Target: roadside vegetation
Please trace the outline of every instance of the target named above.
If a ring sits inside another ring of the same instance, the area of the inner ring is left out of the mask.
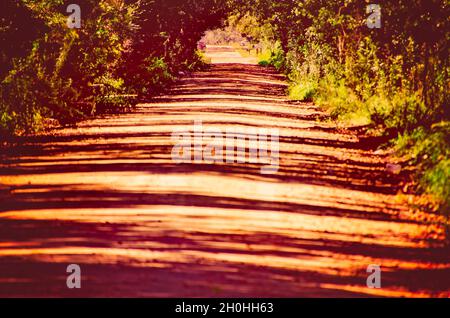
[[[450,215],[450,108],[448,91],[450,87],[449,72],[450,5],[443,0],[396,2],[381,3],[381,28],[369,28],[367,22],[370,15],[366,10],[369,1],[321,1],[317,0],[285,1],[253,0],[239,2],[240,11],[229,19],[229,23],[253,43],[257,43],[264,49],[259,56],[261,65],[270,65],[287,74],[291,82],[288,94],[294,100],[314,102],[328,112],[333,120],[348,126],[360,127],[368,134],[382,141],[380,147],[392,147],[403,161],[402,165],[413,165],[416,171],[411,188],[425,194],[428,208]]]
[[[61,0],[3,0],[0,5],[0,39],[2,46],[0,53],[0,142],[15,136],[34,134],[41,131],[52,123],[58,125],[72,124],[84,118],[103,112],[115,112],[128,109],[139,99],[146,98],[159,94],[173,82],[180,72],[197,68],[202,65],[202,56],[197,50],[197,43],[205,29],[219,27],[226,7],[222,1],[198,0],[145,1],[103,0],[80,0],[72,2]],[[81,9],[81,28],[69,28],[67,7],[71,3],[77,3]]]

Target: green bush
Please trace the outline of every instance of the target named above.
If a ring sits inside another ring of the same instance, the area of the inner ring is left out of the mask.
[[[317,104],[327,110],[332,119],[341,121],[347,124],[356,125],[367,125],[370,121],[369,111],[363,102],[353,90],[348,87],[343,79],[338,80],[333,76],[330,75],[320,81],[317,87],[317,91],[314,99]]]
[[[437,204],[441,212],[450,213],[450,122],[446,121],[432,125],[429,129],[420,127],[412,131],[399,135],[395,143],[399,154],[408,156],[411,164],[417,167],[417,178],[419,181],[419,190],[432,196]]]
[[[84,16],[82,29],[71,29],[67,28],[63,1],[57,0],[53,1],[43,0],[34,1],[20,0],[20,5],[11,5],[12,0],[5,0],[8,4],[9,15],[5,16],[4,21],[11,19],[16,15],[28,14],[34,17],[33,26],[36,30],[34,39],[15,38],[10,35],[15,31],[11,28],[0,28],[0,37],[9,39],[13,46],[24,47],[27,43],[30,50],[24,50],[18,55],[12,50],[8,55],[2,54],[2,59],[6,60],[9,67],[2,72],[3,76],[0,80],[0,107],[2,136],[6,138],[13,135],[32,134],[45,128],[46,118],[56,119],[61,124],[73,123],[94,113],[98,105],[117,107],[116,103],[105,103],[107,97],[124,90],[110,83],[102,83],[107,78],[112,79],[117,78],[117,67],[124,50],[124,44],[127,39],[126,31],[131,29],[130,19],[134,13],[117,2],[87,0],[83,2]],[[97,84],[109,87],[104,92],[93,89]]]
[[[150,57],[145,60],[146,63],[142,67],[145,69],[139,74],[143,77],[135,80],[139,80],[134,84],[141,89],[139,93],[145,96],[151,96],[159,94],[165,90],[170,84],[174,80],[174,76],[170,72],[168,65],[162,57]]]
[[[259,61],[258,64],[262,66],[272,66],[276,68],[277,70],[282,71],[285,65],[285,55],[279,43],[280,42],[275,42],[272,46],[272,47],[264,49],[262,52],[258,57]]]
[[[293,84],[289,87],[289,98],[293,100],[306,101],[312,101],[316,94],[317,90],[317,83],[311,82],[302,82]]]
[[[207,58],[203,52],[199,50],[195,50],[195,52],[191,60],[186,62],[186,67],[188,71],[204,70],[211,62],[211,59]]]

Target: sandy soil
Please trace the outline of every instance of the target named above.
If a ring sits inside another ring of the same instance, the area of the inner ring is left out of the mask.
[[[77,127],[54,130],[49,136],[40,136],[2,155],[0,170],[0,296],[44,296],[227,297],[256,296],[322,297],[397,296],[449,296],[450,276],[450,251],[441,246],[442,228],[419,220],[434,220],[432,215],[412,213],[397,197],[400,177],[389,175],[385,170],[386,159],[352,133],[335,129],[333,125],[317,120],[325,115],[313,105],[288,101],[285,96],[286,81],[272,70],[257,66],[228,49],[209,48],[209,54],[214,63],[210,69],[180,80],[169,95],[141,104],[131,113],[101,117],[80,123]],[[202,120],[204,128],[224,131],[228,128],[278,128],[280,132],[280,162],[277,174],[262,174],[258,163],[175,163],[170,156],[175,142],[171,138],[172,132],[193,126],[194,120]],[[73,263],[82,266],[82,289],[70,291],[66,286],[66,267]],[[366,288],[367,267],[370,263],[380,265],[382,270],[382,289]]]

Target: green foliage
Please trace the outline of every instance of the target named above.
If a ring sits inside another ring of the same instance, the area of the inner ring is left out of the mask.
[[[210,64],[211,60],[207,58],[203,52],[199,50],[196,50],[194,55],[192,59],[192,61],[187,62],[187,71],[203,70],[207,68],[208,64]]]
[[[372,97],[368,102],[372,123],[380,125],[389,130],[395,130],[399,132],[411,131],[413,129],[420,126],[424,121],[425,123],[426,108],[424,103],[417,94],[404,92],[399,92],[390,98],[377,96]]]
[[[55,118],[62,124],[69,124],[99,112],[121,111],[130,107],[134,100],[132,95],[149,96],[159,94],[167,88],[180,70],[192,70],[205,66],[204,59],[196,50],[197,42],[208,28],[220,25],[228,7],[227,1],[217,0],[158,1],[142,0],[82,0],[78,2],[82,10],[82,29],[69,29],[67,25],[66,0],[6,0],[2,3],[0,33],[0,39],[8,44],[1,52],[0,83],[0,115],[1,139],[16,134],[29,134],[42,130],[46,118]]]
[[[370,114],[364,104],[355,92],[355,91],[347,86],[344,79],[337,80],[334,76],[330,75],[319,81],[315,100],[318,105],[321,106],[328,111],[332,119],[341,121],[347,124],[356,125],[364,125],[368,123]]]
[[[263,51],[259,57],[259,65],[264,66],[272,66],[276,68],[276,69],[280,71],[284,69],[285,63],[285,56],[283,51],[279,42],[276,42],[271,48],[267,48]]]
[[[447,121],[434,124],[429,130],[422,127],[416,129],[410,133],[401,134],[396,141],[396,147],[401,154],[407,155],[410,159],[411,163],[417,166],[417,175],[420,182],[419,184],[420,190],[433,196],[434,200],[437,201],[441,211],[447,213],[450,211],[450,122]]]
[[[202,37],[201,41],[208,45],[231,45],[235,44],[248,43],[248,39],[241,34],[235,26],[231,25],[228,25],[220,29],[210,30],[206,31],[204,36]]]
[[[67,28],[64,1],[59,0],[19,1],[17,5],[13,5],[11,0],[6,0],[10,15],[1,21],[14,26],[16,16],[29,16],[32,21],[33,37],[14,39],[15,28],[0,28],[0,36],[9,40],[10,46],[24,48],[20,55],[13,51],[6,51],[2,57],[9,62],[0,81],[2,138],[15,134],[30,134],[45,128],[45,119],[50,117],[58,120],[61,124],[72,123],[93,113],[99,104],[105,105],[106,96],[110,96],[113,90],[116,93],[123,92],[122,85],[107,85],[119,81],[118,72],[118,63],[123,55],[127,32],[132,28],[131,21],[133,12],[125,8],[121,2],[85,0],[80,4],[83,8],[83,21],[81,30]],[[100,85],[108,86],[108,90],[97,90],[92,88]],[[108,78],[110,83],[103,83]]]
[[[1,111],[10,115],[4,117],[8,122],[4,123],[3,128],[8,127],[8,134],[16,133],[23,134],[27,134],[39,131],[43,128],[42,122],[45,117],[54,115],[62,119],[71,115],[66,103],[70,96],[75,94],[74,90],[70,87],[70,83],[64,82],[57,78],[52,78],[46,71],[44,63],[39,53],[40,48],[39,43],[36,41],[30,54],[25,58],[15,60],[13,69],[3,81],[0,86],[1,104]],[[66,98],[60,100],[61,95]]]
[[[291,98],[306,101],[313,100],[329,112],[333,119],[356,125],[367,125],[386,135],[408,140],[403,149],[409,154],[421,153],[413,163],[419,167],[418,177],[421,181],[421,190],[433,194],[444,206],[448,200],[448,135],[437,131],[437,125],[450,121],[449,96],[449,51],[448,42],[450,26],[450,3],[442,0],[416,0],[405,2],[391,1],[382,4],[382,29],[370,29],[365,25],[368,15],[365,11],[369,1],[348,0],[344,1],[297,0],[289,1],[253,0],[249,1],[237,1],[239,10],[236,14],[244,20],[244,25],[259,24],[256,29],[263,28],[272,32],[270,37],[252,33],[254,41],[268,42],[272,45],[279,44],[282,57],[274,52],[273,48],[267,49],[261,57],[260,65],[275,65],[286,73],[292,82],[289,92]],[[252,34],[248,27],[242,31]]]
[[[294,100],[305,101],[312,101],[317,91],[317,84],[314,82],[301,82],[293,84],[289,88],[289,95],[290,99]]]
[[[169,68],[167,64],[164,60],[164,58],[151,57],[146,60],[147,64],[145,68],[147,75],[146,81],[143,84],[147,83],[148,89],[151,90],[149,93],[154,94],[160,92],[166,88],[170,83],[173,79],[173,77],[170,72]]]
[[[120,78],[112,78],[106,76],[98,79],[98,83],[93,85],[93,99],[94,101],[92,105],[91,114],[102,113],[119,112],[128,110],[132,107],[136,100],[134,95],[126,94],[128,92],[124,86],[124,80]]]

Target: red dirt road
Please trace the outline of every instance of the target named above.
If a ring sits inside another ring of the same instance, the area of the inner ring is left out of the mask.
[[[30,296],[235,297],[278,297],[439,296],[448,297],[450,286],[450,251],[442,246],[443,229],[418,220],[435,218],[426,214],[414,214],[397,198],[399,180],[385,172],[385,157],[376,153],[352,133],[336,130],[333,125],[317,120],[324,115],[313,104],[289,102],[285,97],[286,84],[283,77],[270,70],[242,61],[230,50],[209,52],[215,62],[236,62],[211,65],[210,69],[182,79],[168,95],[140,105],[133,112],[85,121],[76,127],[54,130],[51,135],[39,137],[1,157],[0,180],[0,297]],[[175,163],[170,156],[174,145],[171,135],[174,131],[191,128],[195,120],[202,120],[204,128],[224,131],[228,128],[278,128],[280,132],[280,160],[278,173],[263,175],[258,164],[240,163]],[[79,263],[82,271],[82,289],[70,291],[66,286],[66,266]],[[382,289],[366,288],[367,267],[370,263],[380,265],[382,270]]]

